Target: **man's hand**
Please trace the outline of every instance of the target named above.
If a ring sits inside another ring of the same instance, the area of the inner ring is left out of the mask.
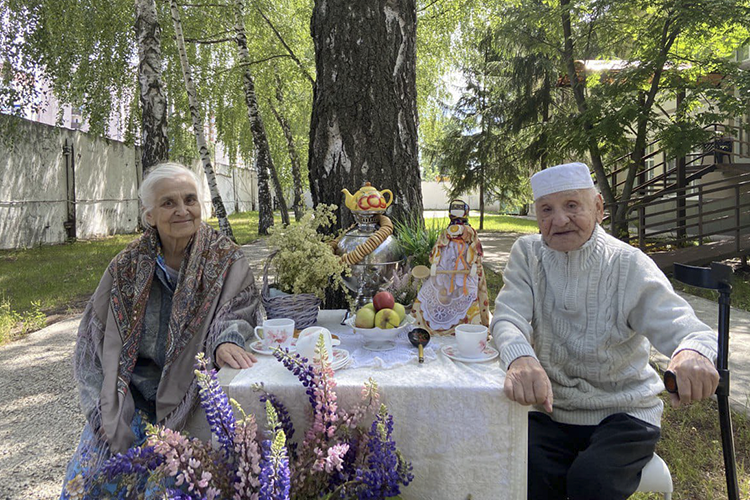
[[[671,405],[677,407],[707,398],[714,394],[719,382],[719,376],[718,372],[710,360],[696,351],[686,349],[677,353],[670,362],[668,369],[674,373],[677,380],[678,394],[670,394]]]
[[[552,413],[553,398],[551,384],[547,375],[540,363],[531,356],[522,356],[513,361],[508,368],[504,385],[504,393],[510,399],[523,405],[542,404],[547,412]]]
[[[219,345],[216,350],[216,363],[219,368],[223,368],[226,364],[233,368],[238,369],[250,368],[257,360],[255,357],[236,344],[228,342]]]

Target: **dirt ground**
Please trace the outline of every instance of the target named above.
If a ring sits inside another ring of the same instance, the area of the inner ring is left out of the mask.
[[[84,418],[79,408],[77,391],[72,376],[72,354],[75,341],[75,330],[81,316],[75,314],[25,338],[0,347],[0,458],[0,499],[50,499],[59,498],[66,465],[77,445],[84,423]]]

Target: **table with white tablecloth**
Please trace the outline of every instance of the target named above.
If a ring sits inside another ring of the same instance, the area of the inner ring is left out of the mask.
[[[480,363],[455,362],[439,351],[441,346],[455,342],[454,337],[433,337],[425,352],[426,362],[420,365],[417,361],[417,351],[409,342],[405,334],[398,336],[396,350],[381,352],[364,351],[361,340],[348,326],[342,326],[343,311],[320,311],[318,322],[340,338],[342,348],[351,353],[354,359],[348,366],[335,372],[339,407],[349,409],[360,400],[363,382],[372,377],[378,384],[382,402],[386,404],[395,421],[394,438],[397,445],[413,466],[414,480],[403,492],[403,499],[464,500],[470,495],[473,500],[526,499],[527,409],[507,399],[503,393],[504,372],[497,359]],[[247,370],[221,369],[219,379],[225,391],[240,403],[245,411],[255,413],[260,423],[264,422],[265,411],[253,386],[260,381],[286,405],[296,429],[295,440],[301,439],[310,420],[311,410],[303,387],[294,375],[272,356],[257,355],[259,362]]]

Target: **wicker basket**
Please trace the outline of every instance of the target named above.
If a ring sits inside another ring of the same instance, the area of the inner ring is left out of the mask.
[[[313,294],[305,293],[271,297],[269,292],[268,277],[268,269],[271,261],[277,252],[273,252],[268,258],[264,268],[261,295],[262,302],[268,319],[279,318],[287,318],[295,320],[295,329],[299,330],[314,325],[317,321],[318,312],[321,304],[321,300]]]

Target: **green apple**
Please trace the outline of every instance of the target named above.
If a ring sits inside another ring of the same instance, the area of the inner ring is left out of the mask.
[[[403,322],[403,321],[406,315],[406,311],[404,306],[402,304],[396,303],[395,303],[392,309],[398,313],[400,322],[398,323]]]
[[[357,311],[355,318],[355,326],[359,328],[374,328],[376,314],[373,307],[364,307]]]
[[[379,310],[375,316],[375,327],[383,329],[389,329],[398,327],[400,323],[400,319],[398,313],[392,309],[385,308],[380,310]]]
[[[375,312],[375,308],[373,303],[371,302],[362,307],[362,309],[369,309]]]

